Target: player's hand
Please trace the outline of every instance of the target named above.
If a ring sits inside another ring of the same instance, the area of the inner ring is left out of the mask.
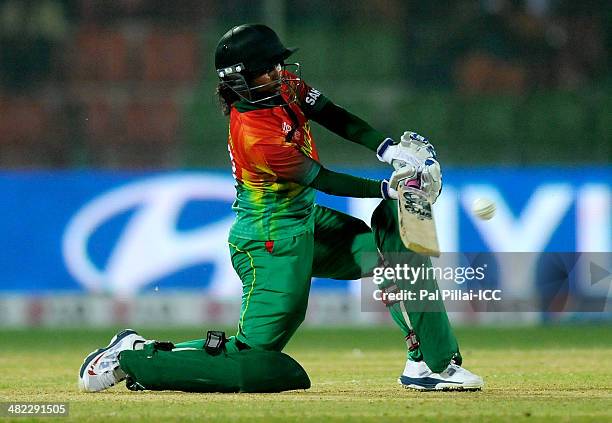
[[[400,145],[416,157],[423,163],[428,158],[437,159],[436,153],[434,148],[427,138],[412,131],[405,131],[400,138]]]
[[[393,163],[396,169],[391,175],[390,179],[382,181],[381,190],[384,199],[398,199],[397,189],[399,184],[403,181],[412,180],[418,180],[419,176],[417,168],[411,165],[404,165],[404,162],[395,161]]]
[[[398,167],[389,180],[390,189],[398,190],[399,184],[414,181],[410,186],[417,188],[424,192],[433,205],[441,192],[442,184],[442,178],[440,166],[436,159],[425,159],[424,164],[415,169],[410,166]],[[394,164],[399,163],[394,161]]]
[[[414,132],[406,131],[401,137],[400,145],[420,160],[422,161],[418,169],[420,184],[420,189],[425,192],[432,204],[437,200],[442,188],[442,176],[440,164],[437,160],[437,156],[433,145],[424,137]]]
[[[442,190],[442,175],[440,166],[437,160],[433,158],[426,159],[422,168],[420,171],[420,189],[425,192],[432,204],[436,201]]]
[[[414,153],[401,143],[396,143],[392,138],[386,138],[379,146],[377,150],[377,156],[380,161],[390,164],[399,163],[403,166],[409,166],[417,168],[422,164],[422,160],[415,156]]]
[[[420,177],[419,172],[422,168],[422,166],[416,167],[409,165],[404,165],[404,163],[399,161],[394,161],[393,164],[396,170],[392,173],[389,180],[389,184],[392,189],[397,190],[399,185],[402,181],[409,180],[419,179]]]
[[[396,190],[400,182],[405,179],[418,179],[421,190],[425,192],[432,204],[436,201],[441,191],[442,185],[442,177],[440,165],[438,161],[434,147],[426,138],[412,131],[405,131],[400,139],[400,143],[396,144],[391,138],[387,138],[379,147],[377,151],[377,157],[382,161],[392,164],[396,170],[391,176],[388,187],[392,190]]]
[[[406,131],[401,137],[400,143],[396,143],[393,139],[389,138],[385,139],[379,146],[377,150],[377,156],[379,160],[391,164],[395,161],[404,163],[407,165],[411,165],[417,168],[424,163],[426,159],[431,158],[436,159],[436,155],[434,147],[429,143],[428,139],[414,132]]]

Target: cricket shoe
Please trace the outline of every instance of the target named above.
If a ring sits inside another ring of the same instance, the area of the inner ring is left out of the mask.
[[[125,329],[115,335],[111,340],[107,347],[98,349],[89,354],[85,359],[79,371],[79,390],[86,392],[97,392],[108,388],[125,379],[125,373],[119,368],[119,353],[125,350],[133,350],[139,344],[144,344],[146,340],[131,329]]]
[[[484,385],[483,379],[458,365],[452,363],[443,371],[439,373],[432,372],[424,361],[417,362],[408,360],[405,367],[403,374],[398,378],[398,382],[405,388],[427,391],[438,391],[451,390],[470,391],[481,390]]]

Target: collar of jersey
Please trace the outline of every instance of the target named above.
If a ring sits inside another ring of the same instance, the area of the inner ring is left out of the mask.
[[[267,105],[255,103],[251,103],[244,100],[235,101],[233,105],[238,112],[242,113],[255,110],[266,109],[281,106],[285,104],[279,95],[278,100],[278,104],[272,105]]]

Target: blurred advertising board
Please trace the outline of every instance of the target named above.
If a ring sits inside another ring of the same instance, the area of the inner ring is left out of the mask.
[[[241,287],[230,263],[226,239],[233,217],[231,206],[234,195],[233,181],[229,173],[202,171],[150,172],[89,171],[5,171],[0,174],[0,230],[3,247],[0,251],[0,295],[82,294],[86,292],[124,298],[158,292],[175,293],[196,291],[214,298],[240,298]],[[611,169],[607,167],[505,168],[445,169],[443,193],[434,207],[442,250],[448,252],[603,252],[604,262],[597,265],[603,278],[608,277],[612,239],[611,212]],[[378,201],[344,198],[320,195],[320,203],[367,220]],[[498,212],[492,220],[482,221],[470,214],[471,204],[477,197],[486,197],[496,202]],[[316,280],[312,292],[332,291],[351,292],[359,288],[347,281]],[[346,169],[346,171],[371,177],[387,177],[383,173]]]

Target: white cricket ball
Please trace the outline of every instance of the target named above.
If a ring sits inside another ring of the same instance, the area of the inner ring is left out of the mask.
[[[494,216],[496,209],[495,203],[489,199],[483,198],[477,198],[472,205],[472,211],[475,215],[481,219],[485,220],[489,220]]]

